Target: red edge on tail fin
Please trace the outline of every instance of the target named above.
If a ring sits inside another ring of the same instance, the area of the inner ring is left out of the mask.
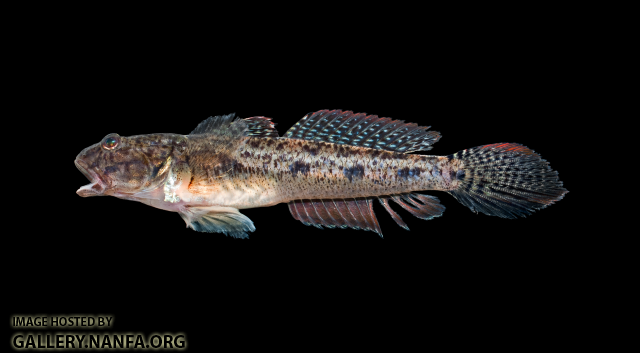
[[[558,173],[550,168],[548,163],[532,150],[523,145],[512,143],[497,143],[464,150],[448,157],[462,160],[462,169],[458,174],[458,185],[457,189],[449,191],[457,200],[475,212],[479,212],[489,215],[510,218],[524,217],[536,211],[561,200],[568,191],[563,188],[563,184],[558,177]]]
[[[519,152],[524,154],[531,155],[535,154],[535,152],[525,146],[519,144],[511,143],[495,143],[497,144],[492,144],[481,146],[478,148],[485,149],[499,150],[507,152]]]

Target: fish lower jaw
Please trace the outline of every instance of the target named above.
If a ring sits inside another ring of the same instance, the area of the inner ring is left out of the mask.
[[[86,197],[97,196],[103,195],[106,189],[106,185],[99,180],[97,180],[92,183],[85,185],[78,189],[76,193],[80,196],[82,197]]]
[[[104,194],[107,189],[107,185],[100,177],[97,173],[89,169],[87,165],[84,161],[76,159],[75,164],[78,169],[87,177],[91,183],[83,186],[76,191],[77,194],[82,197],[99,196]]]

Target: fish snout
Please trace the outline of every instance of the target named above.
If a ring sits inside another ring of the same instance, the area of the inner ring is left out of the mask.
[[[102,195],[106,190],[106,185],[95,172],[90,171],[87,163],[80,159],[76,159],[75,162],[76,167],[88,178],[91,183],[81,187],[76,192],[79,196],[83,197],[98,196]]]

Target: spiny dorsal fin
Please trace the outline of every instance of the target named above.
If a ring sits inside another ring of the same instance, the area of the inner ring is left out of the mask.
[[[235,112],[230,114],[220,116],[210,117],[201,122],[189,135],[208,134],[219,134],[223,130],[228,129],[232,124],[235,116]]]
[[[248,124],[246,120],[242,119],[233,120],[234,114],[212,117],[199,124],[197,128],[188,136],[187,151],[189,158],[188,164],[191,170],[191,182],[190,187],[195,188],[208,185],[211,178],[219,177],[225,174],[233,166],[235,151],[247,142],[246,134],[248,130]]]
[[[244,119],[248,124],[247,136],[264,137],[279,137],[278,132],[275,128],[276,123],[272,123],[271,118],[261,116],[257,117],[253,117]]]
[[[201,122],[189,135],[212,134],[219,135],[225,133],[225,130],[236,127],[236,130],[241,130],[246,124],[246,128],[244,131],[244,136],[273,137],[278,137],[278,133],[275,127],[276,124],[272,122],[270,118],[260,116],[243,119],[239,119],[234,121],[235,113],[220,116],[210,117]]]
[[[433,144],[439,140],[440,134],[435,131],[427,131],[430,127],[422,127],[412,123],[405,123],[401,120],[393,120],[389,118],[379,118],[375,115],[368,116],[364,113],[355,114],[350,111],[343,112],[339,110],[323,110],[313,113],[309,113],[287,131],[283,137],[297,139],[321,141],[339,144],[345,144],[405,153],[430,150]]]
[[[248,122],[243,119],[237,119],[233,122],[234,114],[228,114],[230,115],[211,117],[200,123],[192,132],[188,137],[189,142],[187,146],[188,154],[191,158],[188,164],[198,163],[198,157],[203,156],[202,162],[209,165],[215,165],[214,157],[220,157],[222,160],[228,157],[225,155],[231,154],[247,140],[242,137],[246,136],[249,126]]]
[[[277,132],[269,118],[261,117],[256,117],[234,120],[235,114],[211,117],[200,123],[192,133],[188,136],[187,153],[189,157],[189,166],[191,170],[191,177],[190,188],[197,190],[210,184],[211,178],[222,177],[232,168],[235,162],[234,153],[248,140],[245,136],[277,137]]]

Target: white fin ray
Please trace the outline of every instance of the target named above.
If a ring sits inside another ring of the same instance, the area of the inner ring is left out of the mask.
[[[236,208],[216,206],[210,206],[206,207],[184,207],[179,213],[186,223],[188,227],[200,232],[220,233],[237,238],[248,238],[247,232],[255,231],[255,227],[250,219],[239,212]]]
[[[439,132],[433,131],[427,131],[430,126],[419,126],[414,123],[406,123],[402,120],[393,120],[389,118],[380,118],[376,115],[368,115],[364,113],[355,114],[351,111],[331,110],[322,110],[314,113],[309,113],[287,131],[283,136],[287,138],[320,141],[339,144],[344,144],[404,153],[420,151],[428,151],[440,138]]]

